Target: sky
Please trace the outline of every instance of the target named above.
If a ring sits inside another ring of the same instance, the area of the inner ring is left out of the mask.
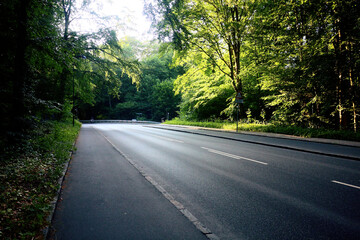
[[[73,25],[72,29],[79,32],[84,33],[94,32],[95,31],[102,26],[105,27],[109,27],[116,30],[119,38],[127,36],[131,36],[143,41],[151,40],[155,38],[153,33],[149,32],[151,23],[149,19],[148,20],[143,12],[144,6],[144,0],[93,0],[86,10],[79,10],[75,15],[76,18],[73,21]],[[80,8],[81,0],[77,0],[77,8]],[[99,17],[107,20],[103,20],[99,22]],[[88,13],[93,11],[96,15]]]

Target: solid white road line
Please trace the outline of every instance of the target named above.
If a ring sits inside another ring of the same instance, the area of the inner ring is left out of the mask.
[[[355,188],[360,190],[360,186],[358,186],[346,183],[334,180],[331,181],[331,182],[343,185],[350,187]]]
[[[105,138],[110,145],[112,145],[115,150],[121,155],[137,170],[138,170],[141,175],[151,184],[169,201],[200,231],[209,239],[212,240],[219,240],[219,237],[215,234],[213,233],[204,225],[188,210],[184,207],[184,205],[179,202],[152,178],[152,177],[146,174],[144,170],[129,157],[112,143],[108,137],[107,137],[101,132],[97,129],[94,128],[97,132]]]
[[[241,159],[257,163],[265,165],[268,165],[268,163],[263,162],[248,158],[236,155],[235,155],[228,153],[212,149],[204,147],[200,147],[210,152],[224,156],[236,159]]]

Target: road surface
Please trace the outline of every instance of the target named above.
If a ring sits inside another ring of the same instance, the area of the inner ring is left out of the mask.
[[[138,124],[84,124],[83,129],[94,130],[106,140],[106,144],[110,145],[129,161],[155,184],[162,187],[161,189],[183,207],[204,226],[221,239],[360,239],[360,161],[335,156],[350,156],[354,158],[360,157],[360,148],[289,140],[238,135],[243,141],[232,140],[228,137],[214,137],[177,131],[166,130]],[[275,147],[278,144],[292,147]],[[294,150],[298,148],[305,151]]]
[[[62,187],[61,199],[58,203],[47,239],[62,240],[90,240],[109,239],[123,240],[165,239],[206,239],[205,235],[198,231],[194,225],[190,222],[158,191],[123,157],[110,145],[104,137],[95,130],[85,126],[81,130],[76,146],[77,150],[73,156]]]

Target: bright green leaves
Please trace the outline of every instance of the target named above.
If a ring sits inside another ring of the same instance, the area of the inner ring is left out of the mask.
[[[189,119],[204,119],[215,116],[215,118],[221,115],[222,110],[230,103],[229,97],[233,95],[233,90],[229,79],[224,76],[224,74],[211,64],[208,60],[206,54],[198,54],[195,52],[188,54],[187,58],[178,59],[177,63],[185,68],[186,72],[175,80],[174,85],[174,91],[182,96],[182,102],[180,105],[180,115]]]
[[[359,56],[358,52],[359,40],[360,14],[357,1],[278,1],[227,0],[179,1],[157,0],[152,9],[156,12],[154,21],[161,39],[171,40],[177,51],[177,62],[185,67],[186,73],[175,81],[175,91],[182,94],[182,107],[184,114],[193,113],[202,106],[208,106],[215,96],[213,86],[219,89],[223,82],[216,75],[226,76],[229,80],[234,92],[242,91],[245,98],[245,109],[251,109],[252,117],[261,118],[272,116],[272,120],[315,127],[325,126],[356,129],[359,121],[358,115],[359,109]],[[232,105],[228,105],[227,112],[230,118]]]

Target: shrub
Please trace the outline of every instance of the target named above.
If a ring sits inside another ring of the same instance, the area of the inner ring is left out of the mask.
[[[1,239],[37,239],[42,238],[42,230],[47,224],[46,218],[50,210],[50,203],[57,192],[58,185],[57,182],[62,173],[63,167],[69,156],[69,151],[73,150],[73,144],[76,138],[80,128],[80,122],[74,128],[71,122],[45,122],[32,132],[32,134],[27,143],[16,147],[16,149],[9,147],[6,153],[2,153],[0,165],[0,217],[1,215],[0,236]]]

